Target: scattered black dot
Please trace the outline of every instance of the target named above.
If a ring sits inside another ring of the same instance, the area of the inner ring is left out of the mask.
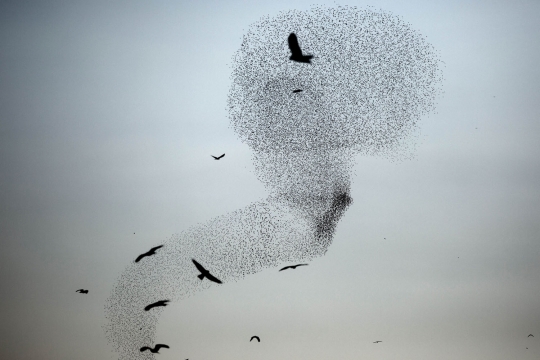
[[[195,258],[225,285],[266,268],[309,260],[324,255],[332,241],[336,227],[342,215],[352,203],[350,188],[355,155],[359,154],[384,156],[392,160],[406,157],[413,153],[420,119],[433,110],[442,79],[441,63],[436,52],[424,37],[399,18],[387,12],[345,6],[336,8],[314,7],[308,11],[284,11],[273,17],[265,17],[251,25],[233,59],[230,89],[227,102],[231,125],[242,141],[251,147],[257,176],[264,184],[269,194],[268,198],[172,236],[156,254],[138,263],[130,264],[119,279],[106,303],[106,334],[121,359],[149,359],[149,353],[140,353],[141,346],[154,343],[159,316],[166,308],[143,311],[144,307],[160,299],[180,300],[216,284],[199,280],[191,259]],[[291,61],[287,37],[294,31],[303,51],[314,56],[310,64]],[[292,96],[291,89],[302,89],[302,93]]]

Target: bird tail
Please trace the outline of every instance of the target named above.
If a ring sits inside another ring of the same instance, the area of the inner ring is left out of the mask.
[[[197,276],[200,280],[203,280],[205,276],[204,274],[201,274]]]

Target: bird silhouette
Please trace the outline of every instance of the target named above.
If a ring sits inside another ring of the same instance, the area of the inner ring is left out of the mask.
[[[170,300],[161,300],[154,303],[147,305],[144,309],[145,311],[149,311],[151,309],[155,307],[166,306],[167,306],[167,302],[170,302]]]
[[[373,343],[379,343],[383,341],[381,341],[376,341]]]
[[[212,155],[211,155],[215,160],[219,160],[223,157],[225,156],[225,152],[224,154],[220,155],[222,156],[216,157]]]
[[[290,268],[295,269],[297,268],[295,267],[302,266],[306,266],[309,264],[298,264],[296,265],[283,267],[283,268],[278,271],[282,271]]]
[[[142,352],[148,350],[150,350],[151,353],[159,353],[158,351],[162,348],[169,348],[169,346],[164,344],[156,344],[154,348],[153,349],[147,346],[141,348],[140,351]]]
[[[147,252],[140,255],[136,258],[135,262],[138,262],[143,258],[147,256],[150,256],[155,255],[157,249],[159,249],[164,246],[162,245],[151,248],[151,249]]]
[[[202,274],[196,276],[201,280],[203,280],[205,276],[208,280],[221,284],[223,283],[218,279],[212,275],[211,275],[209,271],[205,269],[202,265],[197,262],[196,260],[192,259],[192,261],[196,267],[201,273]]]
[[[293,93],[298,93],[304,91],[300,89],[295,89],[297,90],[293,90]]]
[[[288,38],[288,43],[291,53],[290,60],[292,60],[298,62],[306,63],[310,63],[310,59],[313,58],[313,55],[303,55],[302,51],[299,45],[298,40],[295,34],[291,33]]]
[[[253,339],[257,339],[258,341],[259,342],[260,342],[260,338],[257,336],[252,336],[250,340],[250,343]]]
[[[88,294],[89,291],[88,290],[80,289],[79,290],[75,291],[80,293],[83,294]]]
[[[528,337],[534,337],[534,335],[533,334],[529,334]]]

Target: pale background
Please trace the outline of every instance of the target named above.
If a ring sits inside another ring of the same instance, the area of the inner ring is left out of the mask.
[[[540,34],[540,2],[536,1],[348,1],[341,4],[378,7],[398,15],[427,37],[445,63],[444,94],[435,113],[425,119],[415,160],[394,163],[382,158],[358,158],[352,193],[354,202],[341,221],[327,255],[297,269],[280,272],[272,268],[233,284],[218,286],[168,307],[158,326],[157,342],[171,345],[157,359],[461,359],[540,359]],[[104,302],[123,268],[139,254],[191,226],[245,206],[266,196],[263,186],[255,179],[248,146],[240,143],[229,127],[226,108],[231,59],[250,23],[285,9],[307,9],[313,1],[227,1],[0,1],[0,262],[0,357],[4,359],[83,360],[116,358],[104,336]],[[91,290],[87,296],[75,293],[79,287]],[[248,342],[253,334],[261,337],[261,343]],[[227,153],[218,163],[209,156]]]

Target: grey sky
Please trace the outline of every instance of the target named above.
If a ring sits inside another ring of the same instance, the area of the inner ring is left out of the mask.
[[[273,268],[171,305],[159,323],[157,340],[172,347],[161,351],[158,359],[329,359],[536,359],[540,357],[540,173],[540,136],[539,3],[535,1],[384,1],[373,3],[349,1],[348,5],[371,5],[397,14],[428,38],[444,62],[444,95],[439,101],[437,112],[424,120],[415,160],[394,163],[378,158],[358,157],[351,194],[354,202],[341,221],[327,255],[300,269],[279,273]],[[0,237],[3,247],[0,262],[2,359],[115,359],[103,333],[103,305],[118,275],[135,256],[186,228],[248,205],[267,194],[252,172],[249,147],[239,142],[229,126],[226,108],[231,58],[250,22],[288,8],[307,9],[311,2],[115,2],[1,2],[0,6]],[[248,343],[251,335],[261,336],[261,344]],[[226,157],[217,163],[210,156],[226,152]],[[88,296],[74,293],[78,288],[89,288]]]

